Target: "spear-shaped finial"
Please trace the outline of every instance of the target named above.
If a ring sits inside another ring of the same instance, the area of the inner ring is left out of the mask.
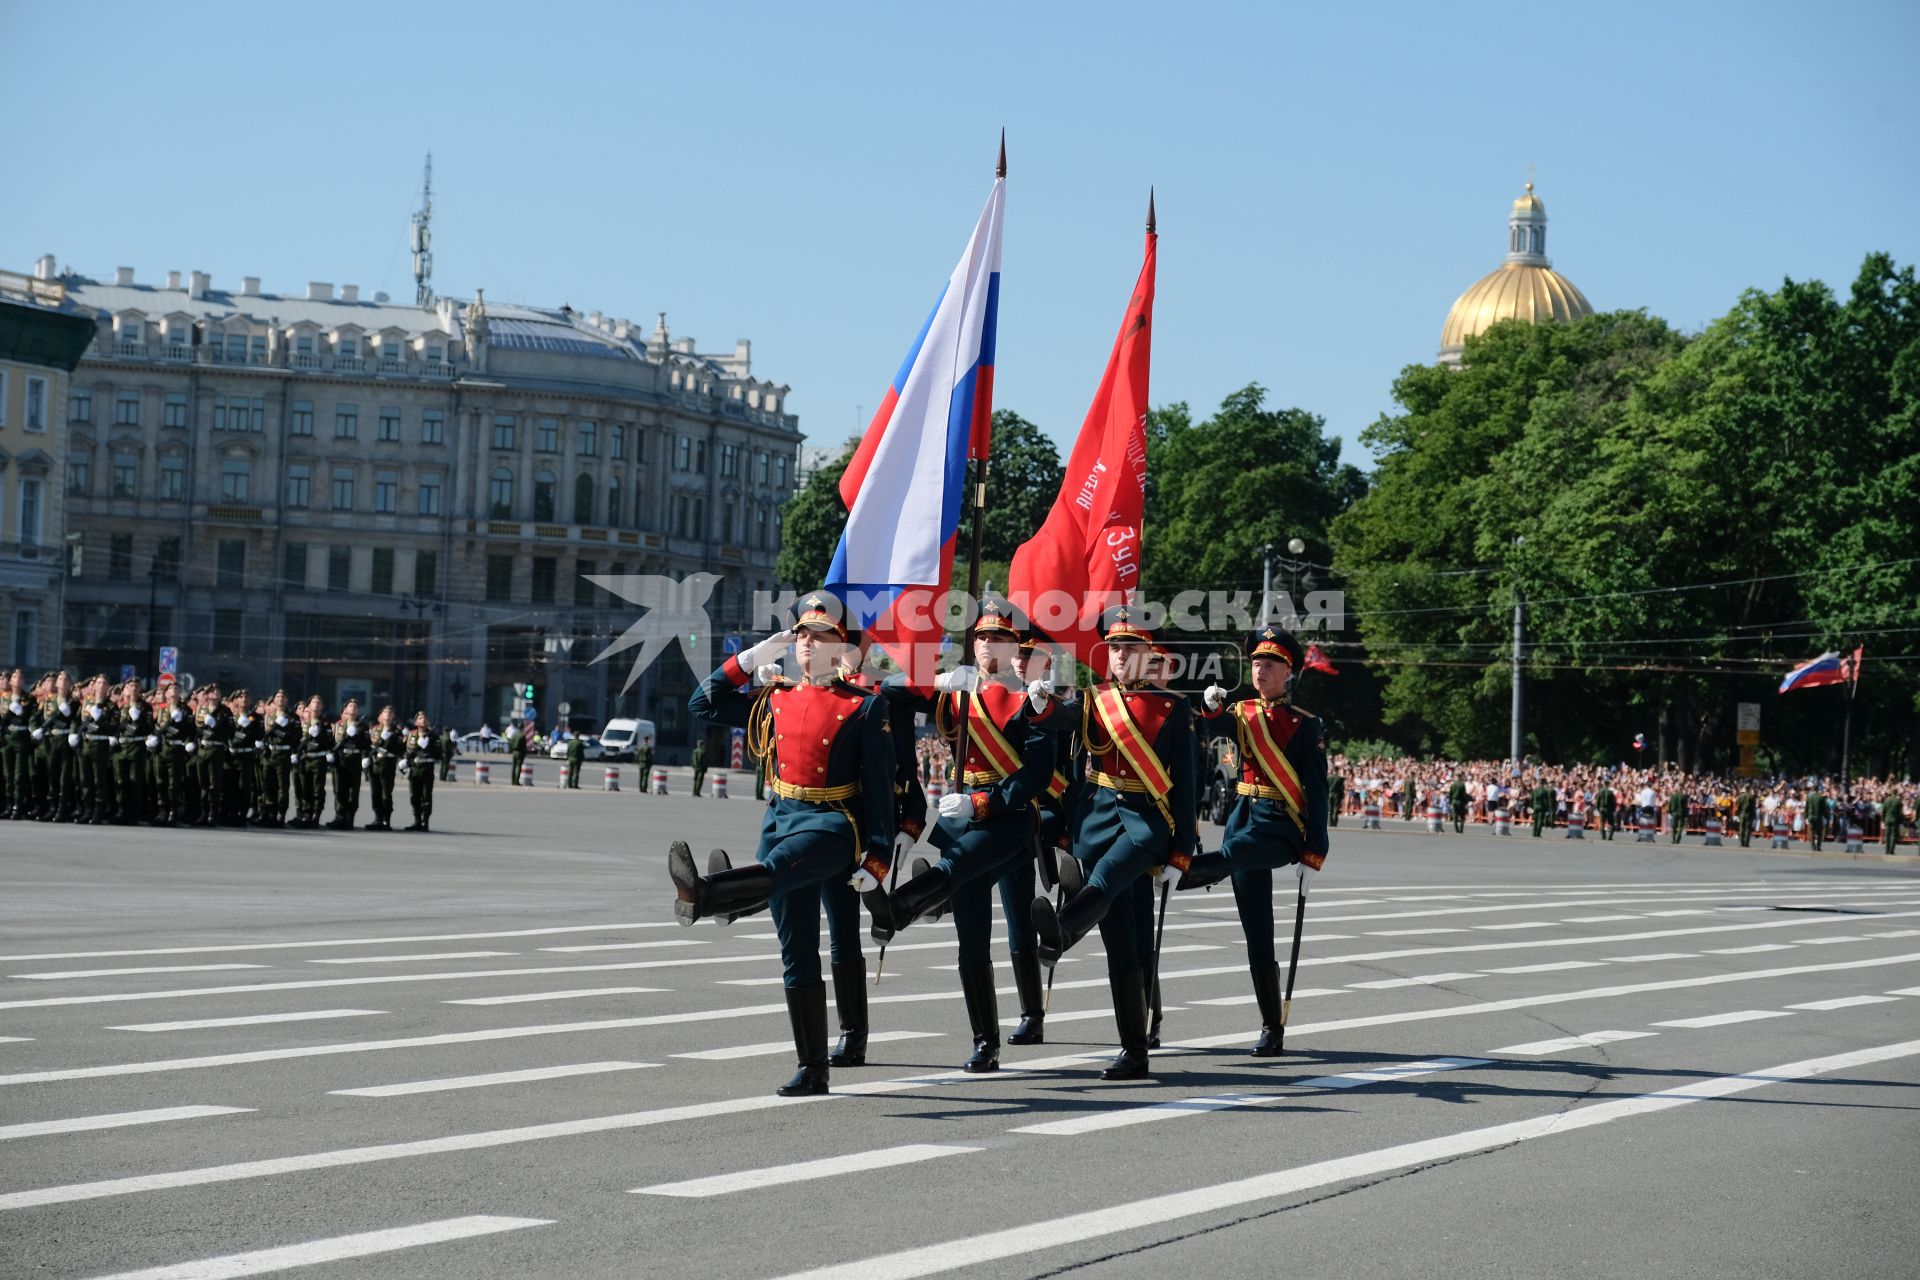
[[[996,177],[1004,179],[1007,173],[1006,148],[1006,136],[1004,126],[1001,132],[999,151],[996,169]]]
[[[1156,234],[1156,216],[1155,209],[1154,188],[1150,186],[1149,206],[1146,223],[1146,232],[1150,235]]]

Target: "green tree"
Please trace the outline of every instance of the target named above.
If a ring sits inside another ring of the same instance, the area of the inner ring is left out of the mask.
[[[783,507],[781,543],[775,562],[774,575],[784,585],[798,591],[809,591],[825,579],[848,517],[837,488],[858,441],[848,441],[839,458],[815,471]]]
[[[1039,529],[1058,493],[1064,472],[1056,446],[1037,426],[1012,410],[995,410],[991,420],[991,450],[984,537],[985,559],[1010,562],[1015,549]],[[963,561],[970,544],[971,524],[963,517],[958,560]],[[1004,572],[997,582],[1004,589]],[[956,579],[963,573],[956,567]]]

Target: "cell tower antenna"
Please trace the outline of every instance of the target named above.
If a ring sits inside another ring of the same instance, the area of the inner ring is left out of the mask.
[[[432,208],[431,191],[432,159],[430,150],[425,159],[422,202],[421,207],[412,217],[410,238],[416,288],[416,304],[424,309],[433,306],[434,296],[431,282],[432,270],[431,232],[430,227]]]

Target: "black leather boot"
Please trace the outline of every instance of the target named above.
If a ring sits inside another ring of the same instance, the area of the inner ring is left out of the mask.
[[[1188,869],[1182,876],[1178,886],[1179,891],[1206,889],[1230,877],[1231,869],[1224,855],[1218,852],[1196,854]]]
[[[1000,1041],[994,971],[990,964],[960,969],[961,986],[973,1037],[973,1053],[962,1066],[962,1070],[971,1073],[993,1072],[999,1069]]]
[[[1122,1051],[1100,1077],[1104,1080],[1135,1080],[1148,1078],[1149,1072],[1147,1029],[1147,1005],[1138,971],[1110,977],[1110,988],[1114,1002],[1115,1019]]]
[[[1038,956],[1031,951],[1012,954],[1011,961],[1021,1012],[1021,1019],[1017,1027],[1007,1038],[1007,1042],[1014,1045],[1032,1045],[1044,1043],[1044,995]]]
[[[1279,967],[1276,963],[1251,968],[1252,983],[1263,1026],[1251,1054],[1257,1057],[1272,1057],[1281,1056],[1283,1049],[1282,1003]]]
[[[785,1097],[823,1095],[829,1092],[829,1062],[826,1050],[826,998],[824,984],[817,981],[806,986],[785,988],[786,1001],[798,1059],[798,1070],[788,1082],[776,1090],[777,1095]]]
[[[1056,872],[1060,894],[1063,901],[1072,898],[1084,888],[1086,883],[1085,868],[1078,859],[1064,852],[1056,860]]]
[[[730,858],[726,851],[721,849],[710,850],[707,867],[707,875],[710,879],[732,869]],[[716,922],[723,927],[729,926],[739,919],[765,909],[765,902],[744,910],[715,916]]]
[[[915,860],[913,876],[890,895],[894,927],[897,932],[920,919],[937,920],[951,893],[951,879],[950,874],[921,860]]]
[[[869,1030],[865,965],[862,961],[831,964],[831,970],[840,1034],[838,1042],[827,1060],[835,1067],[855,1067],[865,1065]]]
[[[670,847],[669,871],[676,890],[675,912],[682,924],[687,925],[707,916],[738,914],[765,904],[772,891],[772,874],[758,863],[707,877],[699,876],[687,844],[677,841]]]
[[[1038,957],[1041,964],[1051,967],[1057,964],[1061,956],[1095,927],[1107,912],[1110,902],[1106,894],[1097,888],[1081,888],[1057,911],[1047,898],[1035,898],[1032,908],[1032,918],[1038,937]]]

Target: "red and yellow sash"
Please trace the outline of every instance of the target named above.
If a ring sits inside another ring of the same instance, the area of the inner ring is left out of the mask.
[[[1171,775],[1132,716],[1123,691],[1116,686],[1107,686],[1094,696],[1095,710],[1114,747],[1145,785],[1149,793],[1162,807],[1174,784]]]
[[[1047,787],[1047,793],[1050,798],[1058,800],[1064,796],[1068,788],[1069,784],[1067,777],[1060,771],[1056,769],[1052,774]]]
[[[1246,757],[1256,768],[1270,788],[1279,793],[1298,822],[1307,809],[1304,787],[1291,763],[1284,754],[1283,744],[1276,739],[1263,706],[1259,700],[1244,700],[1236,706],[1241,728],[1240,736]]]

